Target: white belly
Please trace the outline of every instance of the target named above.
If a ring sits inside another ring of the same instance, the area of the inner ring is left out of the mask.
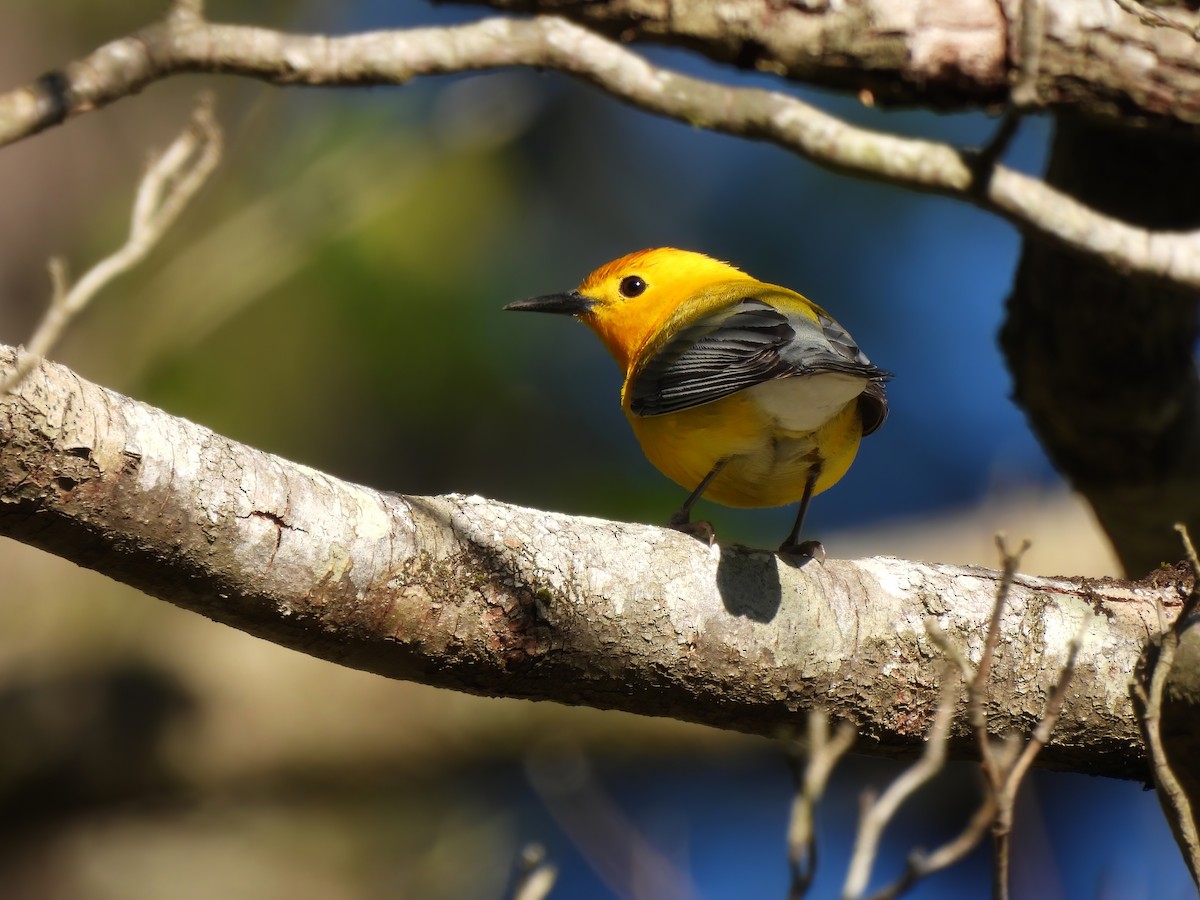
[[[823,373],[816,375],[786,377],[764,382],[747,389],[745,393],[766,413],[776,419],[782,429],[799,433],[811,432],[826,423],[864,390],[868,384],[867,379],[840,373]]]

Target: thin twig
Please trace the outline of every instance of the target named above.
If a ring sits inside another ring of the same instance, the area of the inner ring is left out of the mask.
[[[962,651],[952,643],[935,618],[931,616],[923,622],[928,635],[948,659],[959,668],[963,683],[968,684],[973,682],[975,675],[975,669]]]
[[[1011,848],[1011,832],[1014,818],[1016,797],[1021,784],[1033,761],[1048,740],[1061,711],[1069,684],[1074,674],[1076,662],[1083,637],[1082,628],[1069,643],[1068,657],[1043,714],[1030,738],[1022,745],[1017,735],[1011,735],[1007,742],[1000,745],[1001,752],[991,754],[998,764],[999,782],[992,784],[992,795],[996,806],[992,830],[995,844],[993,880],[995,900],[1006,900],[1009,896],[1009,875]],[[991,744],[994,751],[997,745]]]
[[[989,186],[992,173],[1008,148],[1019,127],[1022,117],[1015,109],[1009,109],[1004,115],[995,132],[986,144],[977,150],[964,153],[964,157],[970,164],[974,173],[972,189],[979,197],[985,196]]]
[[[96,264],[70,287],[64,260],[55,257],[49,264],[52,292],[50,304],[21,357],[19,364],[0,382],[0,395],[13,391],[57,341],[69,323],[104,287],[142,261],[152,250],[199,189],[218,162],[221,151],[221,133],[214,116],[212,95],[202,94],[198,100],[189,125],[162,154],[151,160],[138,188],[132,210],[129,234],[124,244],[116,251]]]
[[[996,650],[999,642],[1001,621],[1007,605],[1008,596],[1021,558],[1030,545],[1028,540],[1024,541],[1015,553],[1009,553],[1003,535],[997,534],[995,539],[1002,558],[1002,569],[996,597],[978,666],[968,692],[968,714],[970,723],[977,737],[983,767],[988,783],[994,791],[998,791],[1003,780],[1000,763],[996,756],[995,746],[990,739],[984,709],[984,701]]]
[[[1025,540],[1015,552],[1010,552],[1002,535],[996,535],[996,542],[1002,558],[1002,571],[992,615],[979,666],[970,688],[968,705],[981,756],[981,764],[994,808],[992,827],[994,845],[993,864],[993,900],[1008,900],[1011,835],[1016,796],[1022,781],[1035,758],[1047,742],[1064,705],[1069,684],[1073,677],[1084,634],[1082,627],[1068,645],[1068,656],[1040,719],[1029,739],[1023,742],[1015,733],[997,744],[989,735],[983,705],[983,699],[999,642],[1000,624],[1021,558],[1030,545]]]
[[[1016,794],[1033,761],[1048,741],[1062,711],[1082,645],[1085,628],[1081,628],[1069,643],[1067,658],[1042,714],[1029,739],[1023,742],[1015,733],[998,742],[989,735],[984,701],[1000,638],[1002,621],[1021,557],[1030,546],[1027,540],[1014,552],[1010,552],[1002,535],[996,535],[996,543],[1002,559],[1002,568],[987,632],[978,666],[972,674],[971,666],[932,619],[925,623],[931,639],[957,664],[968,680],[968,716],[978,744],[987,795],[983,804],[959,837],[928,856],[915,855],[910,859],[909,868],[897,882],[874,896],[873,900],[887,900],[897,896],[926,874],[951,864],[964,856],[982,836],[984,828],[990,821],[994,840],[993,873],[993,897],[997,900],[1007,900],[1010,840]]]
[[[928,734],[924,751],[915,763],[906,769],[865,811],[859,822],[854,848],[842,891],[843,898],[861,898],[866,890],[883,832],[905,800],[941,770],[945,761],[950,727],[960,690],[959,680],[944,674],[937,710]]]
[[[1065,701],[1068,687],[1074,675],[1077,659],[1085,635],[1082,627],[1072,639],[1068,646],[1068,657],[1049,699],[1043,715],[1026,744],[1009,769],[1006,779],[1006,789],[1015,796],[1016,791],[1035,758],[1048,741],[1057,722]]]
[[[973,170],[972,192],[978,200],[984,200],[991,187],[991,180],[1019,127],[1023,111],[1036,108],[1038,102],[1037,85],[1037,74],[1040,64],[1043,30],[1042,0],[1022,0],[1018,8],[1018,23],[1019,33],[1017,65],[1010,90],[1007,108],[996,131],[988,142],[976,152],[963,154]]]
[[[1180,535],[1185,548],[1189,561],[1193,568],[1194,573],[1200,572],[1200,560],[1187,528],[1183,523],[1176,523],[1174,527]]]
[[[799,900],[806,895],[816,871],[817,861],[817,847],[815,839],[815,811],[835,766],[856,740],[856,731],[847,723],[841,722],[830,738],[828,712],[822,708],[815,708],[808,715],[807,736],[803,744],[795,743],[789,749],[789,757],[796,780],[796,788],[788,829],[789,864],[791,869],[789,900]]]
[[[993,876],[994,896],[1003,900],[1008,897],[1008,871],[1009,839],[1016,793],[1033,760],[1048,740],[1061,712],[1082,643],[1083,629],[1070,642],[1067,660],[1031,738],[1023,744],[1015,734],[1000,742],[994,742],[988,733],[983,703],[1001,633],[1000,627],[1021,557],[1030,545],[1026,540],[1015,553],[1010,553],[1001,535],[997,535],[997,545],[1002,557],[1002,569],[979,665],[973,668],[962,652],[952,644],[933,618],[925,622],[930,637],[962,674],[968,685],[968,714],[979,744],[986,793],[983,801],[960,834],[928,855],[917,851],[910,855],[906,870],[897,880],[872,895],[871,900],[894,900],[923,878],[958,862],[978,844],[990,825],[995,839]]]
[[[1163,15],[1155,10],[1135,0],[1115,0],[1116,4],[1123,10],[1137,17],[1142,24],[1157,28],[1166,28],[1183,33],[1195,40],[1200,40],[1200,24],[1190,25]]]
[[[545,848],[539,844],[529,844],[522,850],[516,882],[510,895],[511,900],[544,900],[552,889],[557,877],[557,867],[547,861]]]
[[[1150,757],[1152,774],[1163,806],[1174,826],[1173,830],[1194,881],[1200,886],[1200,841],[1189,796],[1172,769],[1161,736],[1161,719],[1163,694],[1182,635],[1200,602],[1200,562],[1186,526],[1178,522],[1175,527],[1181,536],[1193,574],[1192,589],[1172,627],[1167,630],[1161,599],[1155,596],[1160,628],[1158,655],[1148,675],[1148,688],[1138,684],[1134,693],[1142,705],[1140,718]]]
[[[1013,806],[1011,795],[1005,794],[1005,785],[1008,775],[1008,765],[1016,756],[1015,746],[1011,742],[1003,750],[990,738],[983,706],[983,699],[999,639],[999,627],[1020,559],[1030,543],[1025,540],[1015,554],[1009,552],[1003,535],[997,533],[995,541],[1002,558],[1002,572],[980,663],[969,693],[969,709],[980,752],[983,771],[996,807],[992,828],[994,848],[993,859],[993,900],[1008,900],[1008,882],[1010,837]]]
[[[870,900],[894,900],[904,894],[923,878],[956,864],[976,847],[993,823],[996,808],[994,792],[985,784],[985,795],[980,805],[959,834],[932,852],[916,850],[910,854],[905,871],[894,881],[870,896]],[[956,666],[964,683],[973,683],[976,671],[958,647],[953,644],[934,618],[930,617],[925,622],[927,633],[952,664]]]
[[[992,823],[996,808],[993,796],[988,790],[982,802],[964,828],[958,835],[932,852],[915,851],[910,854],[905,872],[891,884],[870,895],[869,900],[894,900],[904,894],[920,880],[958,863],[975,848],[987,832]]]

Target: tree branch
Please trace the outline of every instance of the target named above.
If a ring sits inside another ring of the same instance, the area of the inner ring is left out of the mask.
[[[1135,0],[1056,0],[920,2],[909,0],[860,0],[854,3],[727,0],[719,4],[698,0],[464,0],[470,3],[517,11],[558,14],[614,37],[651,41],[686,47],[723,62],[829,88],[868,92],[874,102],[961,109],[1005,105],[1062,110],[1112,122],[1132,119],[1189,126],[1200,123],[1200,67],[1193,38],[1200,14],[1176,3],[1168,20]],[[1184,34],[1164,32],[1164,24]]]
[[[973,655],[982,647],[1000,575],[992,571],[881,558],[792,567],[770,553],[733,546],[709,548],[668,529],[563,516],[463,496],[419,497],[380,494],[249,448],[85,381],[64,367],[43,362],[0,406],[0,531],[239,629],[319,657],[388,676],[471,692],[615,708],[767,734],[818,704],[847,721],[880,753],[914,753],[938,702],[929,661],[936,653],[923,624],[930,614]],[[1062,767],[1132,777],[1144,775],[1140,737],[1126,688],[1147,636],[1156,629],[1155,597],[1178,604],[1174,589],[1163,586],[1016,576],[1011,587],[987,705],[989,727],[997,734],[1033,729],[1079,629],[1085,634],[1070,692],[1042,761]],[[960,727],[950,750],[970,757],[972,737]],[[0,353],[0,372],[15,365],[15,352]]]
[[[1022,230],[1100,260],[1118,270],[1200,287],[1200,232],[1149,231],[1099,213],[1036,179],[997,164],[982,172],[973,154],[939,142],[898,137],[852,126],[790,95],[753,88],[735,88],[686,76],[655,66],[618,44],[561,19],[546,17],[525,21],[493,19],[456,27],[373,32],[336,38],[287,34],[260,28],[206,23],[193,13],[177,11],[160,22],[111,43],[28,86],[0,95],[0,146],[136,92],[155,81],[182,72],[227,72],[283,84],[335,85],[398,84],[419,76],[519,65],[552,68],[574,75],[641,109],[709,129],[771,142],[836,171],[972,202],[1011,221]]]

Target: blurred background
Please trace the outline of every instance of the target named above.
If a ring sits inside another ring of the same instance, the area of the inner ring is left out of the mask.
[[[893,380],[891,420],[864,445],[848,477],[814,503],[808,525],[834,556],[883,555],[994,566],[993,533],[1034,540],[1024,568],[1041,574],[1116,574],[1113,556],[1089,514],[1054,474],[1015,406],[995,339],[1019,246],[1012,228],[963,204],[830,175],[773,147],[712,134],[638,113],[559,75],[516,70],[362,90],[277,89],[234,78],[182,76],[0,152],[0,340],[26,340],[50,293],[44,261],[62,253],[77,274],[120,244],[143,161],[185,125],[197,90],[215,88],[228,149],[212,181],[147,263],[100,296],[51,355],[91,379],[255,446],[373,487],[409,493],[465,492],[566,513],[662,523],[684,495],[643,459],[618,407],[619,374],[599,343],[575,322],[500,313],[507,301],[573,287],[593,267],[632,250],[664,244],[705,251],[827,306]],[[554,898],[732,898],[785,896],[790,773],[776,743],[632,715],[458,695],[338,668],[245,636],[12,542],[0,546],[0,895],[9,898],[498,898],[506,895],[521,846],[537,840],[561,871]],[[1014,896],[1046,898],[1165,898],[1194,896],[1154,797],[1132,783],[1038,771],[1022,796],[1017,825]],[[0,8],[0,91],[17,86],[155,18],[163,3],[7,0]],[[467,21],[487,12],[444,5],[213,0],[209,18],[294,30],[339,32]],[[792,91],[856,123],[967,144],[983,142],[995,124],[985,116],[872,111],[854,101],[715,67],[685,53],[639,47],[657,62],[707,77]],[[899,871],[908,852],[955,834],[976,799],[974,766],[953,765],[893,827],[877,869],[879,884]],[[837,895],[862,790],[886,784],[897,765],[856,757],[843,764],[822,812],[818,897]],[[790,524],[791,511],[705,508],[723,540],[773,546]],[[922,899],[987,895],[987,852],[914,890]],[[1038,172],[1049,126],[1036,118],[1022,126],[1010,162]]]

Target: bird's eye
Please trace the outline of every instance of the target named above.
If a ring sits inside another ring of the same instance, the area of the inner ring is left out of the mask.
[[[621,295],[627,298],[633,298],[639,296],[646,290],[647,284],[641,277],[634,275],[625,277],[620,283],[619,288]]]

